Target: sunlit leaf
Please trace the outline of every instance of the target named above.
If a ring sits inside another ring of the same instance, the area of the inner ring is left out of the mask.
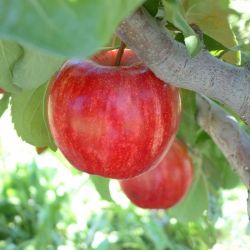
[[[45,84],[36,89],[27,90],[17,94],[12,94],[11,105],[11,111],[12,119],[13,123],[18,135],[25,141],[35,146],[39,147],[43,147],[48,146],[53,149],[55,149],[55,145],[51,139],[50,134],[47,128],[46,122],[44,118],[44,110],[45,106],[44,104],[45,92],[48,84]]]
[[[7,93],[6,92],[0,100],[0,117],[2,116],[4,112],[7,108],[9,103],[9,99],[10,95]]]
[[[14,66],[13,71],[13,80],[20,88],[25,89],[29,89],[38,87],[49,80],[52,75],[56,72],[65,60],[65,59],[59,57],[48,55],[50,54],[43,53],[37,50],[27,48],[23,48],[23,54],[21,58],[17,62]]]
[[[51,53],[62,55],[68,57],[86,57],[92,54],[106,44],[112,35],[120,21],[128,15],[144,1],[142,0],[59,0],[35,0],[31,1],[25,0],[0,0],[0,37],[17,41],[22,44],[42,49]]]
[[[201,44],[199,39],[197,35],[188,23],[184,16],[184,10],[180,0],[163,0],[164,8],[165,8],[166,16],[167,20],[175,26],[180,30],[182,31],[185,38],[184,40],[188,51],[191,56],[195,56],[199,52],[201,48]]]
[[[90,175],[90,178],[101,198],[108,201],[112,201],[112,200],[109,189],[109,179],[101,177],[94,175]]]
[[[228,48],[233,48],[236,44],[236,40],[234,35],[230,27],[228,19],[229,11],[228,1],[208,0],[202,0],[204,1],[196,0],[182,0],[182,3],[185,9],[185,18],[188,23],[198,25],[203,32],[222,44]],[[222,57],[230,63],[239,63],[239,54],[233,52],[229,52]]]
[[[14,64],[19,58],[22,54],[22,49],[18,44],[4,40],[0,40],[0,87],[9,92],[17,92],[19,88],[14,84],[13,85],[12,70]]]

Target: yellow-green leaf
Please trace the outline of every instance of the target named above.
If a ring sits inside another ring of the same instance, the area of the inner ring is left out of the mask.
[[[219,42],[225,46],[225,47],[230,48],[234,47],[237,43],[234,35],[231,29],[229,24],[228,19],[229,10],[227,4],[217,0],[202,0],[204,1],[196,0],[182,0],[183,6],[185,10],[185,17],[189,24],[196,24],[200,27],[203,32]],[[223,57],[227,62],[234,63],[238,63],[240,58],[239,57],[239,53],[234,52],[230,52],[226,53]]]
[[[180,30],[181,30],[185,38],[184,41],[189,54],[193,57],[198,54],[201,49],[201,45],[197,35],[195,33],[185,18],[184,14],[184,10],[182,4],[180,0],[163,0],[163,3],[166,14],[166,17],[169,22],[173,24]]]

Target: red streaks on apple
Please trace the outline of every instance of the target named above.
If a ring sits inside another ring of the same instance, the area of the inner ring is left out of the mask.
[[[112,66],[115,61],[117,51],[105,51],[97,54],[90,60],[68,62],[55,77],[50,87],[48,99],[48,107],[49,123],[54,140],[59,148],[72,165],[82,171],[89,173],[117,179],[133,177],[142,173],[157,164],[174,139],[178,127],[180,116],[180,97],[178,89],[166,84],[159,79],[143,64],[139,61],[131,50],[126,49],[119,67]]]

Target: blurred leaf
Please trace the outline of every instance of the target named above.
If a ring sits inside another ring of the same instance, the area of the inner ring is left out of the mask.
[[[195,93],[191,91],[187,90],[181,89],[182,107],[182,113],[180,126],[178,131],[178,135],[182,140],[191,145],[194,145],[199,127],[196,121],[196,116],[195,118],[196,112],[196,106]]]
[[[50,137],[49,132],[47,128],[46,122],[44,119],[44,104],[45,92],[48,85],[45,84],[36,89],[22,91],[22,92],[17,94],[13,94],[11,102],[11,109],[12,121],[16,130],[18,135],[25,141],[35,146],[39,147],[43,147],[47,146],[55,150],[55,146]]]
[[[207,140],[211,140],[210,136],[203,130],[201,129],[199,129],[198,133],[197,131],[197,136],[195,142],[197,144],[205,142]]]
[[[157,250],[163,250],[170,246],[168,238],[165,232],[164,231],[162,226],[161,226],[153,220],[151,220],[144,224],[144,229],[147,236],[151,239],[154,244],[154,249]]]
[[[247,44],[241,44],[231,49],[234,50],[240,50],[244,52],[250,52],[250,43],[245,43]]]
[[[13,70],[13,78],[16,85],[23,89],[27,89],[36,88],[43,84],[43,83],[48,81],[55,72],[63,63],[64,59],[46,54],[36,50],[27,48],[24,48],[23,51],[24,51],[22,56],[16,63]]]
[[[8,107],[10,95],[7,93],[5,93],[2,98],[1,100],[0,98],[0,117],[2,116],[4,112]]]
[[[95,187],[101,198],[108,201],[112,201],[112,200],[109,189],[109,179],[101,177],[94,175],[90,175],[90,178]]]
[[[182,201],[179,202],[176,206],[171,209],[170,210],[170,214],[174,217],[176,217],[178,221],[185,223],[186,223],[190,221],[195,221],[201,217],[203,213],[208,207],[208,184],[206,178],[204,177],[201,168],[196,171],[198,172],[194,180],[190,189],[187,194]]]
[[[235,48],[228,48],[226,47],[222,44],[206,34],[203,33],[203,41],[206,49],[209,51],[215,56],[219,57],[229,51],[238,51],[237,46]],[[179,32],[175,34],[175,40],[184,44],[185,44],[185,38],[182,33]],[[167,28],[171,27],[172,29],[176,31],[180,31],[180,30],[170,23],[168,23]]]
[[[233,48],[236,44],[236,40],[234,35],[229,24],[228,18],[229,12],[229,1],[207,0],[199,1],[201,0],[182,0],[182,3],[185,9],[185,18],[189,24],[190,23],[198,25],[203,32],[225,46],[227,48]],[[227,61],[231,63],[238,63],[240,59],[239,54],[234,52],[231,52],[224,55],[223,58]]]
[[[0,209],[1,213],[0,220],[0,236],[5,237],[0,240],[8,240],[8,246],[12,245],[16,246],[14,249],[53,249],[57,249],[57,246],[62,245],[64,242],[63,238],[58,235],[56,226],[58,222],[62,222],[61,212],[68,204],[66,194],[58,196],[54,195],[55,199],[47,199],[48,194],[56,193],[57,187],[51,184],[53,176],[52,174],[47,181],[47,175],[51,175],[51,169],[47,168],[40,168],[33,162],[32,164],[24,166],[17,166],[14,170],[6,172],[6,177],[2,172],[0,176],[4,177],[2,183],[3,183],[2,188],[0,186]],[[69,214],[69,210],[66,210],[63,223],[68,223]],[[62,232],[65,236],[66,231],[60,230],[60,235]],[[11,196],[8,195],[10,188],[12,192]],[[39,184],[42,179],[43,185]],[[40,195],[42,195],[42,199],[40,199]],[[6,225],[3,228],[2,224]]]
[[[146,3],[145,1],[144,6],[147,10],[152,16],[156,16],[156,15],[158,11],[159,4],[161,0],[146,0]]]
[[[230,50],[221,43],[214,39],[208,35],[204,34],[203,36],[205,47],[206,45],[206,49],[208,49],[210,51],[226,51]]]
[[[199,39],[197,36],[198,35],[191,35],[186,37],[185,36],[184,42],[185,40],[185,43],[190,55],[193,56],[197,55],[200,52],[201,46]]]
[[[14,204],[7,200],[1,200],[0,203],[0,213],[7,217],[9,219],[13,219],[17,212],[17,211]]]
[[[250,222],[248,222],[248,224],[246,228],[246,234],[249,235],[250,235]]]
[[[109,250],[110,248],[110,244],[108,240],[106,239],[104,240],[99,244],[97,248],[94,249],[98,250]]]
[[[144,1],[142,0],[87,0],[83,1],[77,0],[66,1],[56,0],[23,1],[17,0],[0,0],[0,36],[6,38],[20,42],[20,43],[40,48],[47,51],[68,57],[86,57],[90,55],[107,43],[118,24],[128,15]]]
[[[222,218],[222,202],[218,193],[210,193],[209,196],[209,205],[208,209],[207,214],[209,220],[215,223],[221,216]]]
[[[184,16],[184,9],[182,5],[180,0],[163,0],[164,10],[165,8],[166,16],[167,20],[175,26],[180,30],[182,31],[185,38],[184,40],[189,54],[193,57],[198,54],[201,49],[201,44],[199,39],[197,35],[190,26],[186,20]]]
[[[12,69],[14,64],[22,54],[22,50],[20,46],[16,43],[3,40],[0,40],[0,87],[2,87],[5,91],[10,92],[16,92],[20,89],[15,85],[13,84],[12,73]],[[0,5],[1,7],[1,2]]]
[[[207,176],[212,184],[216,187],[221,187],[225,189],[229,189],[233,188],[239,184],[239,178],[236,174],[232,169],[226,159],[222,153],[213,141],[209,138],[209,139],[202,142],[198,144],[200,151],[203,155],[204,159],[203,158],[204,168]]]

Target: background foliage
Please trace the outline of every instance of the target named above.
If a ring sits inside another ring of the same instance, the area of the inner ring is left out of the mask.
[[[215,229],[215,219],[209,218],[211,213],[218,218],[221,212],[220,208],[216,208],[216,202],[207,215],[203,215],[198,221],[182,224],[172,217],[170,213],[163,210],[157,211],[146,211],[129,204],[123,207],[124,201],[120,204],[106,201],[95,198],[98,202],[92,201],[93,210],[88,212],[91,202],[91,196],[82,198],[87,193],[96,196],[90,183],[86,176],[80,179],[75,175],[68,174],[67,178],[74,180],[78,185],[71,185],[71,188],[63,189],[65,180],[58,181],[56,168],[38,168],[37,163],[33,162],[27,165],[18,165],[11,171],[1,171],[2,181],[0,188],[0,249],[56,249],[60,246],[69,246],[64,249],[111,249],[155,249],[159,250],[168,249],[195,249],[206,250],[213,246],[221,230]],[[81,223],[77,222],[77,214],[72,209],[72,204],[76,205],[74,199],[77,199],[78,211]],[[80,184],[82,192],[73,195]],[[117,195],[121,195],[121,190],[116,190]],[[100,209],[93,209],[97,203]]]

